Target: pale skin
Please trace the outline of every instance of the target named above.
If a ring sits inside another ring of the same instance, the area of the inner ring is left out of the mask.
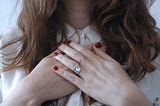
[[[79,89],[76,86],[62,78],[55,73],[52,69],[55,64],[61,64],[57,60],[53,58],[54,52],[56,52],[60,53],[60,51],[58,50],[56,50],[48,56],[47,56],[40,61],[39,63],[32,71],[27,77],[25,77],[9,96],[8,98],[3,101],[0,105],[1,106],[40,106],[43,102],[49,100],[53,100],[62,97],[71,93]],[[91,47],[96,44],[89,44],[91,45],[87,45],[86,48],[91,48]],[[66,66],[65,71],[70,71]],[[101,50],[104,50],[102,46]]]
[[[67,95],[78,89],[75,86],[62,78],[56,75],[52,70],[53,65],[57,63],[57,62],[54,58],[53,60],[53,55],[51,54],[40,61],[40,62],[32,71],[27,77],[23,79],[20,83],[14,90],[10,95],[1,105],[4,106],[40,106],[44,101],[48,100],[52,100]],[[65,88],[67,89],[64,89]],[[15,99],[16,98],[18,99]]]
[[[121,65],[108,55],[98,49],[95,48],[93,44],[86,47],[81,46],[73,42],[68,46],[63,44],[55,51],[59,53],[57,56],[53,57],[52,53],[48,56],[41,60],[41,61],[32,71],[27,77],[23,79],[6,100],[4,100],[1,106],[40,106],[43,102],[47,100],[52,100],[64,96],[73,92],[77,90],[77,87],[84,92],[98,101],[104,104],[115,106],[151,106],[146,98],[136,85],[135,83],[131,81],[129,77],[121,66]],[[88,7],[90,7],[90,0],[67,0],[66,4],[67,18],[67,22],[77,29],[82,29],[90,23],[89,14],[84,10],[89,10]],[[82,69],[81,74],[80,72],[80,77],[76,76],[71,70],[73,69],[72,64],[80,64]],[[59,67],[59,70],[55,71],[52,69],[55,65]],[[62,55],[60,51],[66,52],[66,55]],[[84,58],[82,57],[86,57],[85,64],[83,64]],[[93,61],[90,56],[94,56]],[[73,53],[80,54],[77,56]],[[94,83],[89,83],[92,81]]]
[[[64,52],[66,55],[59,54],[53,57],[63,64],[63,65],[59,64],[55,64],[60,68],[57,70],[55,70],[56,73],[65,79],[76,85],[76,86],[84,92],[98,101],[104,104],[114,106],[151,106],[143,94],[138,88],[135,83],[131,80],[125,71],[119,63],[111,57],[105,53],[95,47],[95,46],[90,50],[80,45],[73,42],[71,42],[69,46],[62,44],[58,49]],[[76,65],[80,65],[81,69],[81,71],[79,75],[80,77],[70,72],[66,71],[60,66],[62,66],[64,65],[70,69],[70,70],[74,70],[74,69]]]

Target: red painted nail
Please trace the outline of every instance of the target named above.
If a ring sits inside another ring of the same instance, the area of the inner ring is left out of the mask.
[[[68,40],[67,44],[68,44],[69,46],[72,41],[70,40]]]
[[[58,42],[57,45],[58,47],[61,46],[62,43]]]
[[[68,40],[64,42],[67,46],[68,45],[71,43],[71,40]]]
[[[107,47],[106,45],[105,50],[107,53],[110,49],[110,47],[108,46]]]
[[[60,53],[55,52],[54,51],[53,56],[56,56]]]
[[[56,72],[57,70],[58,72],[59,68],[58,66],[54,66],[53,68]]]
[[[103,45],[99,42],[95,44],[96,49],[97,48],[101,48],[102,46]]]

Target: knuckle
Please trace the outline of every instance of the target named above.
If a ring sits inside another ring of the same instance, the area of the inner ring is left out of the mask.
[[[63,69],[66,71],[70,70],[65,66],[63,66]]]
[[[79,65],[78,64],[74,62],[75,63],[71,63],[70,66],[70,67],[72,70],[76,67],[75,66]]]
[[[72,76],[74,75],[69,75],[69,73],[66,77],[72,82],[76,82],[76,79]]]
[[[85,56],[81,56],[80,58],[79,56],[79,62],[80,64],[85,61],[87,60],[83,57]]]
[[[69,76],[69,79],[73,82],[75,82],[75,78],[73,76]]]
[[[80,51],[87,52],[88,52],[88,49],[84,48]]]
[[[79,52],[75,52],[73,55],[75,59],[76,58],[81,55]]]
[[[79,51],[85,51],[87,49],[85,47],[81,47],[80,46]]]
[[[81,65],[81,62],[85,61],[84,55],[83,57],[80,53],[75,53],[74,56]]]

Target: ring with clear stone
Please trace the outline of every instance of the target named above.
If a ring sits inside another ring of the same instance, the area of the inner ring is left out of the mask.
[[[76,65],[73,71],[75,74],[79,75],[81,71],[81,69],[80,65]]]

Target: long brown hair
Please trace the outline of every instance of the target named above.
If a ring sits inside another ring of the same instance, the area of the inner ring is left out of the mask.
[[[147,72],[151,72],[155,70],[155,66],[151,62],[158,56],[160,49],[160,39],[157,32],[155,31],[156,27],[155,20],[151,16],[148,11],[145,4],[145,0],[94,0],[91,11],[91,19],[93,26],[97,28],[102,37],[105,44],[109,45],[111,49],[108,53],[121,64],[126,66],[126,71],[130,77],[134,80],[140,80]],[[16,41],[11,43],[15,43],[19,41],[22,43],[22,47],[20,51],[17,56],[11,59],[12,61],[10,64],[6,65],[5,70],[8,70],[19,67],[24,67],[28,74],[35,67],[40,60],[49,54],[56,49],[57,45],[56,37],[58,33],[62,33],[62,37],[61,41],[65,40],[66,37],[65,32],[66,34],[65,20],[64,18],[65,16],[63,0],[24,0],[22,12],[21,12],[18,20],[18,24],[19,28],[22,32],[22,37]],[[10,43],[5,45],[0,49],[2,49],[12,44]],[[56,102],[54,100],[54,106],[58,106]],[[61,105],[64,106],[64,104]]]

